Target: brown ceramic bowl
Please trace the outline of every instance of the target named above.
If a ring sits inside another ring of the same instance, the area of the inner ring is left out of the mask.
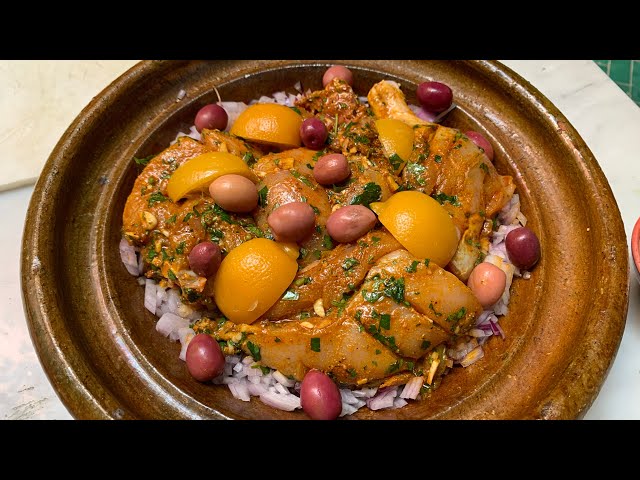
[[[25,307],[31,335],[43,366],[64,404],[76,418],[164,418],[305,419],[305,413],[275,411],[254,398],[249,404],[233,399],[227,388],[194,382],[178,358],[179,346],[155,332],[155,319],[143,308],[143,290],[121,264],[118,248],[123,207],[137,173],[132,157],[143,157],[162,150],[181,128],[189,127],[199,107],[215,99],[214,85],[225,100],[246,100],[292,87],[297,80],[306,88],[320,88],[323,70],[334,61],[151,61],[140,63],[111,84],[82,111],[54,149],[35,188],[27,216],[22,257],[22,284]],[[454,370],[428,400],[413,403],[401,409],[374,412],[364,409],[347,419],[562,419],[582,417],[595,398],[615,356],[623,332],[628,305],[629,269],[625,232],[613,194],[592,153],[561,113],[529,83],[496,61],[348,61],[355,75],[355,90],[364,95],[373,83],[384,78],[399,81],[411,102],[417,83],[435,78],[452,86],[458,108],[447,117],[446,125],[481,131],[494,145],[496,169],[514,177],[530,227],[539,234],[543,254],[529,281],[515,280],[509,314],[500,321],[507,339],[493,338],[487,344],[485,358],[468,368]],[[182,101],[175,101],[181,88],[188,93]]]

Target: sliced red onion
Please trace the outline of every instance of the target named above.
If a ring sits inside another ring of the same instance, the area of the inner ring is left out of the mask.
[[[300,398],[292,394],[284,395],[267,391],[259,396],[260,400],[267,405],[282,410],[288,411],[292,411],[296,409],[301,408]]]
[[[391,408],[396,409],[396,408],[400,408],[408,404],[408,402],[404,399],[399,397],[395,397],[393,400],[393,404]]]
[[[260,384],[261,383],[256,384],[249,382],[247,385],[248,391],[250,395],[255,396],[259,396],[267,392],[269,390],[264,385]]]
[[[250,396],[248,388],[249,384],[244,378],[236,383],[228,385],[231,392],[234,397],[243,401],[250,401]]]
[[[433,121],[434,123],[438,123],[447,115],[453,110],[456,108],[456,104],[452,103],[450,107],[446,110],[438,114],[434,120]]]
[[[414,105],[409,105],[409,107],[413,112],[416,116],[425,121],[429,122],[434,123],[437,116],[435,113],[426,111],[425,109],[420,106]]]
[[[186,351],[189,344],[191,340],[195,335],[195,333],[192,329],[187,327],[188,328],[182,328],[178,329],[179,340],[181,344],[181,351],[179,355],[180,360],[186,361]]]
[[[248,105],[242,102],[237,102],[224,101],[217,104],[224,108],[228,115],[228,121],[226,131],[228,132],[237,118],[248,106]]]
[[[341,417],[355,413],[359,408],[353,405],[348,404],[344,402],[342,404],[342,408],[341,412],[339,416]]]
[[[416,399],[420,392],[420,390],[424,382],[424,376],[419,376],[413,378],[407,382],[399,396],[400,398],[407,399]]]
[[[119,248],[121,259],[127,270],[131,275],[137,276],[141,273],[139,270],[138,262],[138,258],[136,254],[137,249],[132,245],[123,237],[120,242]]]
[[[393,400],[397,394],[397,387],[389,387],[378,391],[378,393],[373,397],[367,400],[367,405],[369,409],[374,410],[389,408],[393,406]]]
[[[288,388],[293,387],[295,384],[295,380],[290,379],[288,378],[280,372],[276,370],[276,371],[273,372],[273,378],[279,383]]]
[[[171,313],[164,313],[156,323],[156,330],[164,336],[170,336],[176,331],[182,328],[189,328],[190,321]],[[179,337],[178,335],[175,339],[177,340]]]
[[[144,306],[154,315],[156,314],[156,282],[150,279],[146,279],[145,284],[144,302]]]

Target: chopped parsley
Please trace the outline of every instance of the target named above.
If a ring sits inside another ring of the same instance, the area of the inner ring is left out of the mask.
[[[425,266],[428,267],[430,263],[430,259],[428,258],[427,257],[424,261]]]
[[[305,176],[301,174],[297,171],[293,169],[289,171],[294,177],[304,184],[311,188],[315,188],[312,182]]]
[[[440,192],[442,193],[436,194],[432,194],[431,197],[438,201],[442,206],[445,202],[449,202],[452,205],[457,207],[460,206],[457,196],[453,196],[445,195],[447,194]]]
[[[437,163],[441,163],[442,159],[442,156],[440,155],[435,155],[434,157],[434,161]]]
[[[333,245],[331,237],[327,234],[325,234],[323,238],[322,246],[327,249],[332,249],[333,247]]]
[[[483,162],[478,166],[487,174],[489,174],[489,170],[487,165]]]
[[[177,281],[177,278],[173,271],[170,269],[169,268],[167,275],[167,277],[173,281]]]
[[[412,261],[411,265],[406,268],[405,270],[409,273],[413,273],[417,271],[417,267],[420,262],[418,261]]]
[[[183,219],[182,222],[188,222],[191,217],[193,216],[193,214],[192,212],[188,212]]]
[[[320,338],[316,337],[310,339],[310,346],[311,350],[315,352],[319,352],[321,351],[320,344]]]
[[[260,347],[250,341],[249,340],[246,344],[254,360],[257,361],[261,360],[261,358]]]
[[[433,311],[436,316],[438,317],[442,316],[442,313],[436,311],[434,306],[432,302],[430,302],[429,307],[429,309]]]
[[[263,208],[267,206],[267,200],[268,188],[265,184],[258,192],[258,200],[259,206]]]
[[[390,314],[382,314],[380,315],[379,324],[381,329],[389,330],[390,328],[390,323],[391,319]]]
[[[355,369],[351,368],[347,370],[347,373],[353,378],[355,378],[357,375],[357,373]]]
[[[341,265],[344,271],[348,271],[349,270],[355,266],[359,265],[359,261],[354,258],[350,257],[348,257],[343,261],[342,265]]]
[[[217,204],[213,204],[212,209],[214,213],[227,223],[232,224],[237,223],[231,217],[229,213],[224,210],[218,205]],[[194,209],[195,211],[195,206]]]
[[[456,324],[465,316],[466,312],[466,308],[463,306],[457,311],[451,314],[446,317],[446,321],[450,323]]]
[[[431,346],[431,342],[427,340],[423,340],[421,344],[421,349],[425,350],[429,348]]]
[[[369,208],[370,203],[379,201],[381,198],[381,187],[374,182],[370,182],[365,185],[362,193],[355,196],[349,204],[353,205],[359,204]]]
[[[302,277],[295,280],[294,283],[295,286],[301,286],[306,285],[312,283],[312,278],[310,277]]]
[[[299,110],[300,109],[294,106],[292,106],[290,107],[289,108],[294,111],[299,115],[302,115],[301,111]]]
[[[396,153],[395,153],[389,157],[389,160],[393,169],[396,171],[402,166],[403,161],[401,157]]]
[[[148,165],[148,164],[152,158],[154,158],[155,154],[154,156],[153,154],[146,157],[141,158],[133,157],[134,162],[138,165],[144,166]]]
[[[246,152],[243,156],[242,158],[245,163],[250,167],[254,165],[257,160],[251,152]]]
[[[177,218],[177,214],[174,214],[166,220],[165,224],[174,224],[176,222]]]
[[[373,236],[372,239],[372,241],[374,245],[378,243],[380,240],[380,238],[378,237]]]
[[[159,191],[157,191],[150,195],[148,199],[148,204],[150,207],[156,203],[161,203],[166,201],[170,199],[169,198],[165,196]]]

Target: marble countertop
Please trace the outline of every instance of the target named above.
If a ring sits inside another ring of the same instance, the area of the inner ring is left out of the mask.
[[[0,159],[4,168],[0,172],[0,209],[3,213],[0,223],[4,233],[0,238],[0,249],[4,254],[4,274],[0,280],[0,419],[72,419],[71,415],[60,401],[40,365],[29,335],[22,304],[20,281],[20,255],[25,216],[35,180],[54,144],[82,108],[111,81],[136,62],[130,61],[0,62]],[[616,86],[596,64],[589,60],[550,61],[510,60],[502,62],[522,76],[549,98],[575,127],[594,154],[609,181],[620,210],[628,240],[640,211],[640,108]],[[585,419],[640,419],[640,286],[632,278],[626,327],[618,353],[600,392],[586,415]],[[39,142],[23,142],[27,135],[45,128],[46,133]],[[610,293],[623,295],[623,291]]]

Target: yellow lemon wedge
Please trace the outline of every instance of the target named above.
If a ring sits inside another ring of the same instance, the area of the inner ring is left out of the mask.
[[[189,193],[198,190],[205,191],[214,180],[221,176],[229,174],[236,174],[244,176],[254,181],[256,180],[254,175],[245,162],[238,156],[225,152],[209,152],[193,158],[180,165],[171,176],[167,184],[167,193],[169,197],[174,203]]]
[[[297,272],[298,264],[277,242],[263,238],[256,238],[243,243],[229,252],[222,262],[214,280],[214,299],[221,312],[230,320],[235,323],[252,323],[261,316],[278,301],[294,279]]]
[[[287,148],[301,147],[300,128],[303,120],[301,116],[290,108],[283,105],[266,103],[264,104],[255,104],[250,106],[240,114],[231,127],[230,133],[250,141]]]
[[[426,194],[415,191],[403,191],[394,194],[385,202],[375,202],[370,204],[370,208],[377,214],[380,221],[395,238],[415,257],[429,259],[441,267],[446,266],[454,255],[459,241],[458,232],[448,212],[435,200]]]
[[[396,173],[401,172],[405,165],[413,149],[414,133],[412,128],[404,122],[394,119],[377,119],[375,123],[379,139],[383,147],[385,155],[389,158]],[[394,154],[401,158],[394,157]]]

